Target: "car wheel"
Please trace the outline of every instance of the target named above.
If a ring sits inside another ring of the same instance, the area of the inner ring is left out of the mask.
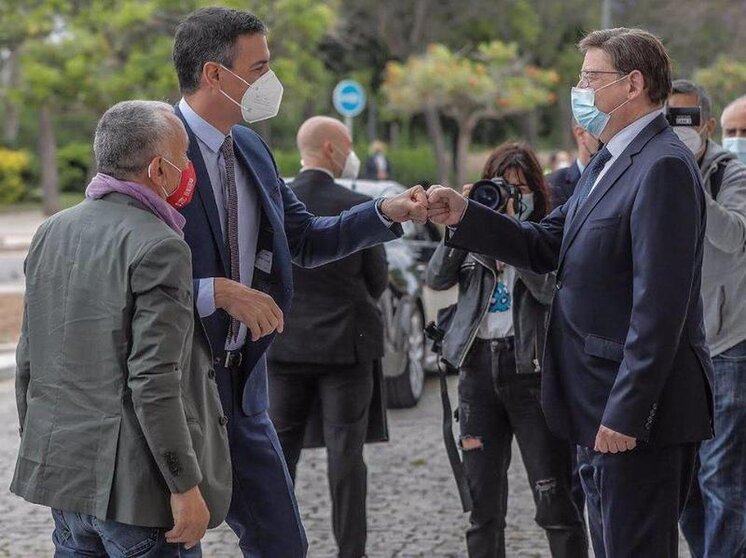
[[[421,397],[424,387],[425,375],[424,362],[426,349],[424,331],[424,319],[421,311],[416,304],[412,304],[407,311],[408,315],[404,322],[406,329],[404,342],[398,360],[400,373],[396,375],[389,375],[386,379],[387,398],[388,406],[394,408],[408,408],[416,405]]]

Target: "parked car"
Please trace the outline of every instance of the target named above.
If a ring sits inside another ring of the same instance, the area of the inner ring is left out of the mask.
[[[430,352],[424,336],[424,326],[435,319],[438,310],[456,301],[457,291],[436,292],[425,286],[424,275],[428,262],[441,240],[442,234],[439,228],[430,222],[424,225],[403,223],[404,233],[402,238],[385,243],[385,247],[389,268],[389,288],[380,301],[385,326],[385,355],[383,361],[383,369],[386,380],[387,401],[389,407],[411,407],[417,404],[423,392],[426,371],[434,371],[436,367],[436,356]],[[407,189],[402,185],[393,181],[358,180],[337,180],[340,185],[373,198],[396,195]]]

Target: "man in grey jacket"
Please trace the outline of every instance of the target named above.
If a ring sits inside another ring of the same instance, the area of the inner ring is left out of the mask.
[[[185,129],[169,104],[130,100],[110,108],[97,125],[94,148],[99,173],[87,188],[85,201],[45,221],[35,235],[26,262],[26,296],[21,338],[18,346],[16,386],[21,442],[11,491],[31,502],[51,507],[55,523],[54,541],[57,556],[201,556],[199,541],[208,527],[220,524],[227,513],[231,491],[231,468],[223,415],[212,368],[209,345],[201,325],[194,326],[190,251],[183,239],[184,220],[174,207],[187,203],[194,188],[194,171],[186,155],[188,141]]]
[[[702,443],[699,453],[700,468],[681,521],[682,528],[694,557],[746,556],[746,428],[746,167],[736,156],[710,140],[716,124],[711,115],[710,97],[701,86],[686,80],[673,81],[673,92],[668,102],[669,107],[701,107],[702,123],[699,129],[675,127],[682,140],[694,153],[701,171],[706,192],[707,224],[703,258],[702,291],[707,339],[715,372],[715,438]]]

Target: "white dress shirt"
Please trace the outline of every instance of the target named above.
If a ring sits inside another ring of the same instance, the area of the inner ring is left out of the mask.
[[[588,195],[592,193],[596,186],[619,157],[646,126],[652,122],[656,117],[663,113],[663,108],[656,109],[625,127],[612,137],[605,146],[611,155],[611,157],[600,172]]]
[[[195,134],[210,180],[218,212],[224,240],[227,244],[226,232],[227,228],[227,178],[224,159],[220,151],[226,136],[196,113],[182,97],[179,107],[189,127]],[[239,274],[241,284],[250,287],[252,283],[260,221],[260,201],[256,187],[249,179],[245,170],[236,157],[235,168],[235,175],[238,209],[238,227],[240,267]],[[203,318],[213,314],[216,310],[214,295],[214,278],[201,278],[199,282],[197,301],[198,314]],[[225,350],[236,350],[243,346],[247,336],[247,327],[241,322],[238,336],[234,342],[226,341]]]

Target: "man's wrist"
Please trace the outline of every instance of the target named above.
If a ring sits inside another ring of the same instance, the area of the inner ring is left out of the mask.
[[[227,291],[230,287],[229,285],[230,281],[223,277],[216,277],[214,280],[214,296],[215,304],[216,308],[224,309],[227,303]]]
[[[390,224],[393,224],[394,220],[390,218],[385,209],[386,204],[390,201],[389,198],[383,197],[377,199],[375,206],[378,213],[380,217]]]

